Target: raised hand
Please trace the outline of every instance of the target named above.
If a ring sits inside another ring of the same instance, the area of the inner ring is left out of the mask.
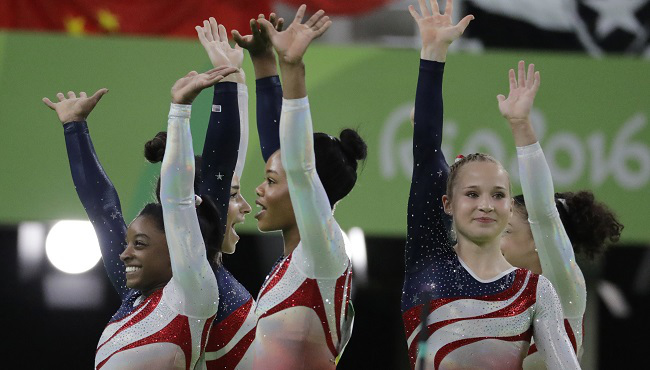
[[[294,64],[302,63],[302,58],[312,40],[316,39],[324,33],[332,24],[328,16],[325,15],[323,9],[316,12],[308,21],[303,24],[301,23],[306,11],[306,5],[302,4],[299,8],[293,21],[286,30],[279,32],[272,23],[265,19],[257,19],[260,26],[266,29],[272,44],[277,53],[281,63]]]
[[[68,91],[68,98],[66,98],[64,94],[60,92],[56,95],[59,101],[58,103],[55,103],[46,97],[41,100],[50,108],[56,111],[58,117],[62,124],[69,122],[86,120],[88,116],[94,108],[103,95],[107,93],[109,89],[103,88],[94,93],[90,98],[85,92],[80,92],[78,98],[73,91]]]
[[[426,0],[418,0],[420,9],[420,14],[416,11],[413,5],[409,5],[408,9],[418,26],[422,41],[422,59],[432,60],[444,62],[446,58],[446,53],[449,45],[463,34],[470,22],[474,19],[474,15],[467,15],[454,26],[451,18],[453,7],[453,0],[447,0],[445,13],[441,15],[437,0],[428,0],[431,7],[431,11],[427,8]]]
[[[200,74],[195,71],[191,71],[187,75],[176,81],[171,90],[172,102],[176,104],[192,104],[193,101],[203,89],[212,86],[221,80],[226,76],[237,71],[237,69],[233,67],[221,66]]]
[[[210,17],[209,20],[204,20],[203,27],[199,26],[195,27],[200,41],[207,53],[212,63],[213,67],[227,66],[237,68],[238,74],[233,74],[226,79],[241,83],[245,83],[245,79],[242,68],[243,56],[243,49],[237,44],[234,48],[229,44],[226,29],[222,24],[218,24],[214,17]]]
[[[272,44],[268,33],[265,27],[261,27],[258,21],[266,18],[263,14],[259,14],[258,19],[251,19],[250,21],[251,35],[242,36],[237,30],[232,30],[232,35],[235,42],[241,47],[248,50],[251,58],[268,57],[274,59]],[[269,15],[269,21],[277,32],[281,32],[283,28],[284,22],[283,18],[278,18],[274,12]]]
[[[514,69],[509,69],[509,80],[510,90],[507,98],[501,94],[497,96],[500,113],[512,124],[523,123],[528,123],[530,112],[537,92],[540,84],[540,75],[539,71],[535,72],[534,64],[529,64],[527,76],[525,73],[525,61],[520,61],[518,65],[518,75],[516,80]]]

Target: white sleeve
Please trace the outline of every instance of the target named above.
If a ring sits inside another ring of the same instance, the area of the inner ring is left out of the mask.
[[[547,369],[581,369],[573,348],[564,328],[562,310],[558,297],[555,291],[548,280],[543,276],[539,276],[536,294],[536,300],[533,321],[533,333],[534,341],[540,354],[544,357]]]
[[[238,155],[235,170],[235,174],[241,179],[245,163],[248,145],[249,133],[248,101],[248,92],[246,84],[237,83],[238,93],[238,102],[240,122],[240,139],[238,151]]]
[[[347,269],[349,262],[346,252],[342,232],[334,218],[328,197],[316,171],[312,125],[308,97],[283,101],[280,123],[280,143],[282,163],[286,173],[291,200],[300,234],[301,242],[294,252],[293,259],[301,271],[311,278],[335,278],[339,276]]]
[[[181,314],[196,317],[210,317],[216,313],[218,302],[218,290],[216,278],[209,265],[195,207],[194,190],[194,156],[190,128],[191,105],[172,104],[169,115],[166,148],[161,170],[161,199],[166,237],[168,245],[173,275],[172,279],[165,289],[176,298],[172,302]]]
[[[573,248],[561,220],[555,204],[554,190],[551,173],[539,142],[523,147],[517,147],[520,177],[531,229],[542,267],[543,274],[551,283],[559,296],[565,317],[570,318],[581,318],[584,314],[586,307],[586,287],[583,275],[576,262]]]

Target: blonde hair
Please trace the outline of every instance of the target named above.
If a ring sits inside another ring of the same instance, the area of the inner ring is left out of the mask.
[[[466,156],[459,156],[456,160],[454,164],[450,168],[447,182],[446,193],[447,197],[451,199],[453,196],[453,187],[455,183],[461,168],[466,164],[472,162],[489,162],[493,163],[497,165],[505,172],[508,177],[509,192],[512,193],[512,192],[509,174],[505,169],[501,163],[496,159],[490,155],[482,153],[474,153]]]

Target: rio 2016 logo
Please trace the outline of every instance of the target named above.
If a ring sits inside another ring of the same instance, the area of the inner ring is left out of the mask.
[[[619,126],[613,135],[606,134],[603,130],[595,129],[587,135],[579,136],[569,130],[562,130],[546,136],[546,120],[541,110],[535,109],[531,114],[536,133],[541,143],[556,186],[571,186],[580,181],[587,181],[590,187],[599,187],[611,176],[617,185],[624,189],[634,190],[645,187],[650,179],[650,145],[637,139],[647,124],[647,115],[642,112],[634,114]],[[457,143],[459,129],[459,125],[452,120],[444,121],[444,128],[442,149],[448,161],[460,153],[484,152],[492,155],[503,163],[512,175],[512,180],[517,181],[518,166],[515,154],[507,155],[515,151],[504,143],[512,143],[512,138],[506,138],[489,127],[476,130],[470,133],[462,143]],[[396,108],[385,120],[380,137],[380,172],[385,180],[394,179],[399,171],[406,179],[410,179],[413,165],[412,150],[412,138],[399,139],[397,134],[402,125],[409,125],[409,117],[413,103],[408,103]],[[568,158],[568,165],[560,165],[560,157]],[[608,124],[601,121],[601,125]]]

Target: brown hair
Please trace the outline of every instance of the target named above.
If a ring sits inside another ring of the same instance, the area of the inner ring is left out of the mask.
[[[472,162],[491,162],[499,166],[505,172],[508,177],[508,181],[510,193],[512,192],[511,186],[508,173],[499,161],[490,155],[482,153],[474,153],[466,156],[459,156],[456,160],[454,164],[450,168],[447,182],[446,193],[447,197],[451,199],[453,196],[453,187],[457,177],[460,169],[466,164]]]
[[[619,222],[614,212],[604,204],[596,201],[591,191],[572,192],[554,193],[555,204],[566,232],[576,253],[584,253],[588,258],[592,259],[604,250],[606,246],[618,242],[624,226]],[[518,195],[514,197],[516,208],[527,220],[528,216],[523,195]]]

